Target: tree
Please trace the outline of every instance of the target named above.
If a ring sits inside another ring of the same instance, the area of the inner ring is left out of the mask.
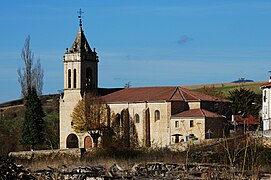
[[[25,43],[21,53],[21,57],[24,62],[24,68],[18,68],[18,80],[21,86],[21,92],[23,97],[26,97],[28,93],[27,91],[30,89],[35,88],[38,95],[41,95],[42,93],[43,81],[43,71],[41,67],[40,60],[39,58],[35,66],[33,66],[34,54],[31,50],[30,47],[30,36],[28,36],[25,41]]]
[[[259,114],[260,104],[259,99],[258,101],[257,96],[252,90],[243,88],[242,87],[238,89],[234,89],[233,91],[229,91],[229,95],[228,99],[232,101],[232,106],[231,106],[233,115],[234,114],[240,114],[244,116],[242,117],[245,117],[249,115],[253,115],[254,117],[258,118]]]
[[[82,100],[80,100],[74,109],[72,115],[71,114],[72,120],[72,126],[76,132],[88,132],[92,138],[93,139],[94,147],[97,147],[98,143],[98,141],[104,131],[109,127],[110,121],[110,111],[109,107],[106,103],[101,100],[101,98],[92,94],[86,94]]]
[[[55,149],[59,148],[59,114],[57,112],[53,112],[48,114],[46,112],[46,117],[44,117],[45,124],[44,131],[44,142],[46,146],[45,148],[51,149]]]
[[[124,88],[130,88],[132,86],[130,81],[126,83],[125,82]]]
[[[37,95],[36,88],[31,88],[33,89],[28,89],[28,93],[26,97],[26,104],[25,102],[26,111],[24,117],[24,121],[22,135],[22,143],[25,145],[29,145],[31,146],[31,150],[34,150],[35,146],[36,145],[42,142],[43,142],[44,138],[44,119],[43,119],[45,115],[42,108],[41,102]]]

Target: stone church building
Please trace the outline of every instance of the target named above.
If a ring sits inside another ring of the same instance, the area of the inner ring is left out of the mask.
[[[107,89],[98,87],[98,65],[99,59],[96,51],[90,47],[83,30],[81,20],[78,33],[70,49],[67,48],[64,57],[64,92],[60,99],[60,148],[91,148],[93,143],[92,139],[88,133],[76,133],[72,127],[71,122],[72,121],[71,114],[77,104],[89,90],[97,92],[105,102],[109,105],[110,109],[115,115],[114,121],[121,126],[125,124],[132,128],[128,129],[129,136],[136,137],[140,146],[153,146],[164,147],[178,143],[197,139],[202,140],[210,138],[222,137],[225,132],[227,122],[226,118],[221,114],[225,114],[225,105],[228,101],[207,95],[197,93],[181,87],[146,87],[124,88]],[[125,112],[129,116],[123,116]]]

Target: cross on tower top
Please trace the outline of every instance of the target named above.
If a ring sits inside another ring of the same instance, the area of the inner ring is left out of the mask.
[[[82,14],[84,13],[81,9],[81,7],[79,11],[76,12],[80,15],[78,17],[79,19],[79,26],[82,27]]]

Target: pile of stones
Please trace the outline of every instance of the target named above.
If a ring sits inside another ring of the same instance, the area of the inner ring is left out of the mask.
[[[126,169],[121,168],[119,165],[115,164],[108,169],[101,166],[87,166],[73,167],[64,165],[58,168],[53,168],[48,166],[46,169],[30,172],[30,170],[26,170],[21,166],[17,165],[13,163],[9,160],[0,160],[0,180],[9,179],[28,179],[32,180],[37,179],[46,179],[50,180],[57,179],[71,179],[69,180],[78,179],[87,180],[96,179],[141,179],[198,179],[196,180],[205,179],[233,179],[242,177],[244,179],[251,179],[254,175],[245,172],[241,174],[240,172],[228,166],[215,164],[206,164],[202,163],[188,164],[182,164],[164,163],[158,162],[140,163],[133,166],[132,168]],[[261,179],[263,178],[263,174],[259,173],[257,178]]]
[[[55,169],[48,167],[48,169],[33,172],[33,175],[38,179],[198,179],[196,180],[205,179],[234,179],[241,176],[240,172],[229,167],[229,166],[214,164],[176,164],[168,163],[152,162],[147,163],[140,163],[135,165],[129,169],[122,169],[119,165],[115,164],[108,169],[101,166],[82,166],[71,169],[70,167],[64,166],[61,168]],[[251,173],[243,173],[242,175],[243,179],[251,179],[252,175]]]
[[[29,170],[24,169],[21,165],[17,165],[10,160],[11,159],[4,158],[0,158],[0,180],[13,179],[30,179],[28,180],[36,179],[30,172]]]

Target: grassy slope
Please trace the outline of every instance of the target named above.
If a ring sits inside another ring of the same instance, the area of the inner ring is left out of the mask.
[[[256,94],[260,94],[262,93],[260,87],[264,84],[268,82],[248,82],[246,83],[226,83],[208,84],[202,84],[198,85],[184,86],[186,88],[192,90],[197,90],[206,87],[213,87],[218,90],[223,92],[223,94],[227,96],[229,91],[231,91],[237,88],[242,87],[249,89],[250,89],[256,93]]]

